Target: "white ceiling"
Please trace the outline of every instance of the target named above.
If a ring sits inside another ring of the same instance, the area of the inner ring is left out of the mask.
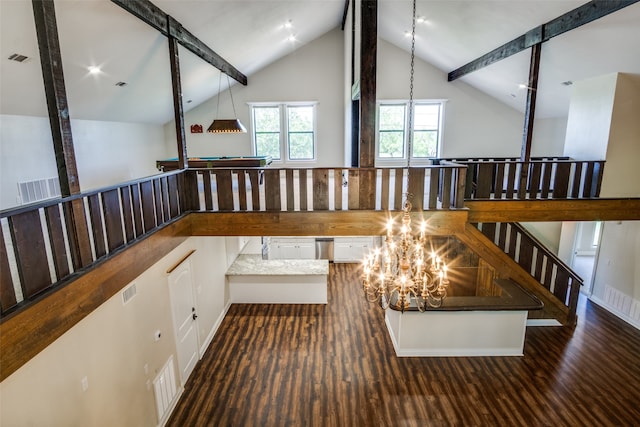
[[[167,38],[108,0],[55,0],[70,117],[96,120],[165,123],[173,118]],[[247,76],[250,84],[253,73],[327,32],[341,25],[345,0],[163,0],[153,2]],[[417,26],[416,55],[444,71],[449,72],[532,29],[584,3],[571,0],[511,0],[497,1],[475,0],[418,0],[417,15],[427,20]],[[560,84],[615,72],[640,73],[640,2],[551,40],[543,45],[536,117],[562,116],[567,114],[569,88]],[[0,114],[47,115],[30,0],[0,0]],[[520,110],[524,107],[526,91],[517,87],[528,80],[529,50],[461,78],[467,83]],[[181,47],[180,52],[182,86],[186,111],[218,93],[218,71]],[[378,28],[380,37],[406,50],[410,49],[410,40],[403,33],[411,28],[411,0],[379,0]],[[6,59],[15,52],[32,57],[29,62],[19,63]],[[87,66],[101,66],[101,74],[89,75]],[[296,36],[294,43],[286,39],[291,35]],[[123,87],[115,86],[121,81],[128,83]]]

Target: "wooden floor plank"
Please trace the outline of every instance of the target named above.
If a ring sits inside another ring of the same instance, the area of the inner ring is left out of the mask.
[[[640,420],[640,332],[601,308],[583,300],[578,309],[579,323],[574,329],[562,327],[543,327],[527,328],[524,357],[396,358],[380,309],[366,302],[361,294],[358,266],[351,264],[330,264],[329,303],[325,305],[232,305],[207,352],[194,371],[167,426],[519,426],[577,425],[592,426],[633,426]]]

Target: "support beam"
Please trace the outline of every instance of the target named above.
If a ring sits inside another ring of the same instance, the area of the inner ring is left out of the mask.
[[[534,28],[523,35],[464,65],[448,74],[448,81],[453,81],[465,75],[522,51],[536,44],[545,42],[554,37],[610,14],[638,2],[639,0],[593,0],[556,18],[541,26]]]
[[[361,38],[360,63],[360,167],[364,168],[373,167],[375,162],[375,155],[376,81],[377,51],[377,0],[361,0]]]
[[[527,98],[525,108],[525,115],[523,137],[521,155],[520,159],[523,163],[520,173],[520,183],[519,187],[520,197],[523,198],[527,188],[527,184],[529,168],[529,163],[531,156],[532,141],[534,126],[536,101],[538,88],[538,82],[542,44],[539,43],[532,46],[531,51],[531,55],[529,77],[527,89]]]
[[[72,135],[59,41],[57,27],[54,2],[50,0],[33,0],[32,3],[46,98],[55,156],[62,198],[80,192],[80,188]]]
[[[205,61],[234,79],[243,85],[247,85],[247,77],[239,71],[228,62],[191,33],[182,27],[180,23],[174,19],[169,19],[170,15],[167,14],[148,0],[110,0],[157,30],[167,37],[173,37],[184,47]]]
[[[178,168],[183,169],[188,168],[188,157],[187,153],[182,96],[179,56],[178,42],[175,38],[170,36],[168,39],[169,45],[169,55],[171,70],[172,85],[174,109],[174,116],[178,157]],[[171,20],[174,19],[170,17],[167,19]]]

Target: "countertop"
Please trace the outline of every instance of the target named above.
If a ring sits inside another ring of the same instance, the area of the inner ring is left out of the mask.
[[[228,269],[226,275],[230,276],[247,275],[328,275],[329,271],[329,264],[327,260],[301,260],[297,259],[281,260],[263,260],[261,255],[257,254],[240,254]]]

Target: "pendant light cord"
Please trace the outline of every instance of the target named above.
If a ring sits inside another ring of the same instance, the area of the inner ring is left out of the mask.
[[[217,99],[216,118],[217,120],[219,116],[219,106],[221,94],[221,80],[223,72],[220,72],[219,77],[219,83]],[[235,105],[232,94],[231,89],[229,75],[225,73],[227,80],[232,106],[233,111],[233,115],[237,120],[237,113],[236,115]]]
[[[408,143],[407,147],[408,153],[408,160],[407,167],[411,166],[413,138],[413,101],[414,79],[415,48],[416,19],[416,0],[413,0],[412,28],[411,37],[411,52],[410,75],[409,109],[408,128]]]

